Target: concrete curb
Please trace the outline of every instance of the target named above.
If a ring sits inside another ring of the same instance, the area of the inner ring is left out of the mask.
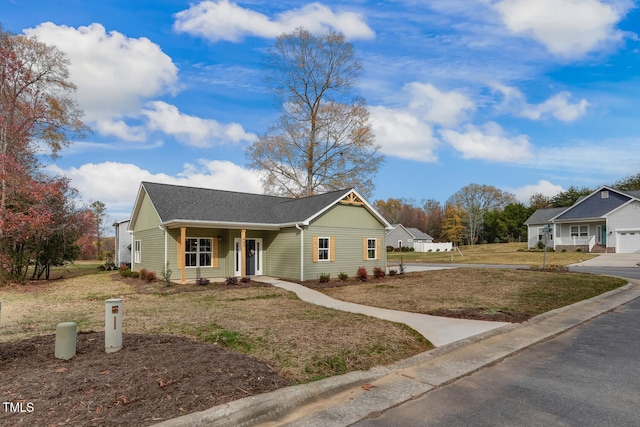
[[[339,393],[389,375],[391,371],[385,367],[376,367],[366,371],[356,371],[310,383],[288,387],[271,392],[241,399],[211,408],[207,410],[192,413],[156,424],[153,426],[164,427],[229,426],[249,426],[283,417],[297,408],[322,400]]]
[[[479,334],[417,355],[385,367],[376,367],[366,371],[358,371],[307,384],[289,387],[272,392],[242,399],[156,424],[163,427],[220,426],[282,425],[305,426],[346,426],[368,416],[422,395],[434,388],[449,383],[518,352],[525,348],[558,335],[563,332],[616,308],[640,296],[640,281],[631,281],[627,285],[589,299],[539,315],[521,324],[513,324]],[[367,383],[373,385],[365,390],[362,386]]]

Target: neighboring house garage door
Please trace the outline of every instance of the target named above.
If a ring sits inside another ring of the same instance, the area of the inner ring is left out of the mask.
[[[617,240],[617,244],[616,253],[640,253],[640,230],[632,231],[618,232]]]

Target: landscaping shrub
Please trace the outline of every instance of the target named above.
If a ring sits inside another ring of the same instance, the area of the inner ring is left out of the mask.
[[[536,248],[541,250],[544,249],[545,245],[543,241],[538,241],[535,246],[536,246]]]
[[[386,273],[385,272],[382,268],[378,267],[375,267],[374,270],[374,277],[378,279],[385,277]]]
[[[132,272],[129,268],[125,266],[121,266],[119,269],[119,273],[121,277],[132,277]]]
[[[146,274],[146,278],[147,282],[152,282],[156,280],[157,278],[157,277],[156,273],[152,271],[148,271]]]
[[[321,273],[319,276],[319,282],[322,283],[326,283],[330,281],[330,274],[326,273]]]
[[[345,272],[340,272],[338,275],[339,280],[344,281],[348,279],[348,274],[344,273]]]
[[[408,250],[410,252],[414,252],[415,250],[415,248],[413,247],[409,247]]]
[[[391,276],[395,276],[397,274],[397,270],[394,269],[390,269],[389,271],[389,275]]]
[[[357,276],[360,280],[365,281],[368,279],[368,275],[367,271],[365,267],[359,267],[357,271]]]
[[[396,249],[392,246],[388,245],[386,248],[386,251],[388,252],[392,252]]]
[[[225,283],[227,285],[237,285],[238,283],[238,279],[235,277],[227,277]]]
[[[140,273],[137,271],[132,271],[131,273],[131,277],[137,279],[140,277]]]
[[[210,284],[210,283],[209,279],[205,278],[198,278],[195,283],[198,285],[202,286],[206,286]]]
[[[149,272],[146,268],[142,268],[139,272],[139,278],[143,280],[147,280],[147,276]]]
[[[576,250],[576,252],[582,252],[582,248],[578,247]]]
[[[241,283],[248,283],[252,280],[248,277],[242,277],[240,280]]]

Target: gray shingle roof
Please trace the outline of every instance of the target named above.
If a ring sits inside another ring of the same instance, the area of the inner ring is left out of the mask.
[[[341,190],[298,199],[228,191],[145,182],[141,184],[150,198],[162,222],[174,220],[266,224],[287,224],[306,220],[349,193],[350,189]]]
[[[631,197],[613,190],[606,188],[601,188],[579,203],[578,202],[563,214],[556,218],[558,220],[563,220],[589,218],[596,218],[601,217],[629,201]],[[607,197],[602,199],[601,195],[603,192],[607,192]]]
[[[560,208],[537,209],[525,222],[525,225],[540,224],[547,224],[551,222],[550,220],[564,211],[568,209],[567,207],[562,207]]]
[[[433,240],[433,237],[423,232],[416,228],[406,228],[414,237],[414,239],[423,240]]]

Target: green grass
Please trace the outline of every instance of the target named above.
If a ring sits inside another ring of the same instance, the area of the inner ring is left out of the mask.
[[[503,243],[501,244],[490,244],[466,246],[460,246],[461,253],[457,251],[424,253],[416,252],[387,252],[387,257],[390,268],[398,265],[401,259],[405,262],[443,263],[464,264],[495,264],[541,266],[543,262],[544,252],[528,252],[526,243]],[[548,252],[546,256],[547,265],[566,265],[576,263],[598,256],[582,252]]]

